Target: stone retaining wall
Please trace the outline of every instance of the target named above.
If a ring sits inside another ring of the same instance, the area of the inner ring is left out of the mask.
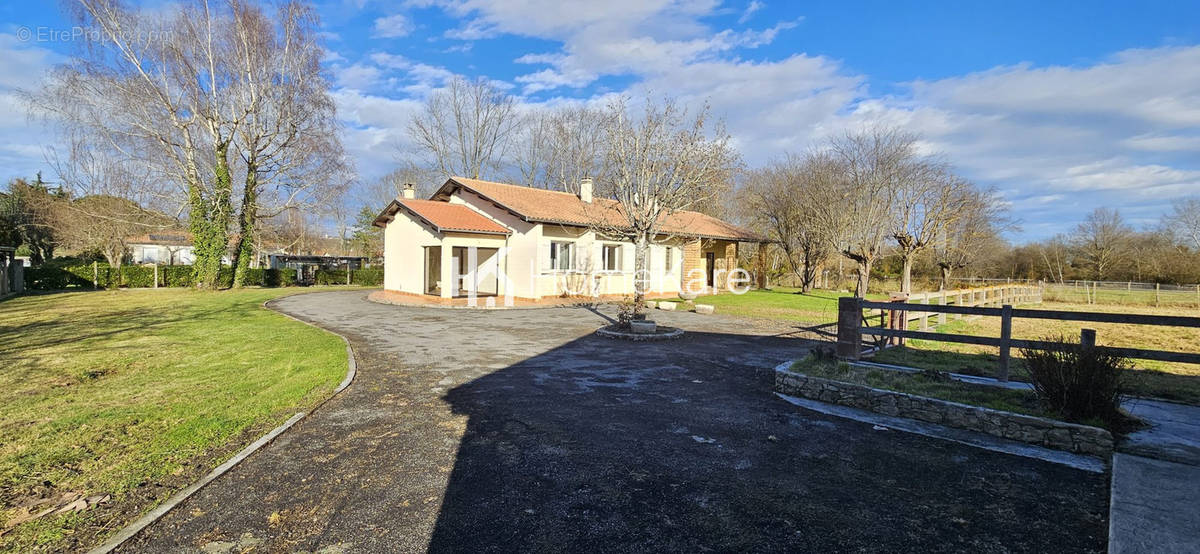
[[[776,369],[775,390],[780,393],[877,412],[885,415],[902,417],[986,433],[995,436],[1024,442],[1055,449],[1107,458],[1113,451],[1113,437],[1107,430],[1021,414],[968,405],[855,384],[808,376],[783,369]]]

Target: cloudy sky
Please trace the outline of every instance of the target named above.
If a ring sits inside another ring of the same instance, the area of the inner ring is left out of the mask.
[[[809,3],[762,0],[612,0],[574,3],[558,0],[327,0],[318,2],[328,48],[327,66],[345,126],[345,141],[365,182],[388,171],[406,147],[405,124],[424,97],[454,75],[489,78],[531,106],[600,101],[612,94],[676,96],[693,105],[707,101],[725,121],[751,166],[805,147],[827,135],[881,120],[921,133],[931,151],[939,151],[979,184],[999,189],[1023,225],[1015,241],[1042,238],[1070,228],[1086,213],[1097,206],[1117,207],[1134,225],[1151,226],[1178,199],[1200,193],[1200,5],[1183,2],[839,2]],[[27,120],[12,94],[16,88],[35,86],[39,76],[70,50],[70,29],[53,2],[5,2],[0,13],[0,178],[27,176],[45,167],[43,134]]]

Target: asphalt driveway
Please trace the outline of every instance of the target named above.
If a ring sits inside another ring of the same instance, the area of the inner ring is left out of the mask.
[[[359,358],[359,377],[346,391],[126,544],[123,551],[287,552],[672,551],[1048,551],[1103,551],[1106,539],[1107,477],[805,412],[772,396],[770,367],[801,355],[810,343],[777,326],[754,327],[722,316],[656,312],[655,319],[690,331],[682,340],[664,343],[629,343],[592,336],[606,316],[583,308],[489,311],[412,308],[369,303],[365,291],[297,295],[276,301],[273,307],[350,337]]]

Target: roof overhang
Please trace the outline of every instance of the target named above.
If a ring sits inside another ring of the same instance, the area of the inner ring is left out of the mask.
[[[471,234],[477,234],[497,236],[508,236],[512,234],[510,230],[504,232],[439,226],[418,212],[394,199],[375,220],[372,225],[381,228],[394,219],[395,214],[402,210],[417,220],[423,225],[440,234],[444,234],[448,232]]]

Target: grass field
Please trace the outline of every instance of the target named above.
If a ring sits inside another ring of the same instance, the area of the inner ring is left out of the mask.
[[[1102,345],[1173,351],[1194,352],[1200,347],[1200,329],[1172,327],[1025,319],[1013,319],[1012,337],[1022,339],[1040,339],[1063,336],[1077,341],[1082,327],[1097,330],[1097,343]],[[880,362],[968,374],[994,376],[999,352],[992,347],[933,341],[909,340],[905,347],[892,348],[876,354],[873,359]],[[1200,404],[1200,365],[1143,360],[1134,360],[1137,370],[1130,375],[1131,390],[1136,394]],[[1028,307],[1058,310],[1195,316],[1199,315],[1195,309],[1076,304],[1047,302],[1041,305]],[[939,332],[996,337],[1000,337],[1000,317],[981,317],[975,320],[951,321],[936,328]],[[1022,380],[1027,378],[1019,351],[1013,350],[1012,378]]]
[[[768,290],[751,290],[741,295],[726,293],[699,297],[694,302],[713,305],[719,313],[736,316],[791,321],[808,324],[816,324],[831,323],[837,320],[838,298],[850,294],[824,290],[815,290],[805,294],[799,294],[800,289],[780,287]],[[869,295],[871,299],[882,298],[877,295]],[[677,298],[669,301],[681,302]]]
[[[1074,304],[1086,304],[1089,296],[1095,300],[1094,306],[1110,305],[1191,309],[1191,315],[1200,315],[1200,290],[1163,290],[1158,292],[1144,289],[1103,288],[1089,291],[1085,288],[1067,285],[1047,284],[1044,288],[1043,297],[1044,301]]]
[[[798,294],[798,289],[780,287],[766,291],[753,290],[741,295],[726,293],[698,298],[695,302],[714,305],[718,313],[735,316],[789,321],[806,324],[827,324],[837,321],[837,298],[848,294],[818,289],[807,294]],[[1041,320],[1015,319],[1013,325],[1013,338],[1036,339],[1059,335],[1078,339],[1080,329],[1086,326],[1097,330],[1098,343],[1103,345],[1174,351],[1194,352],[1200,349],[1200,329]],[[977,375],[994,376],[998,355],[996,348],[963,344],[912,340],[904,347],[890,349],[875,356],[876,361],[920,368]],[[1135,364],[1139,370],[1130,375],[1131,390],[1136,394],[1196,404],[1200,404],[1200,365],[1137,360]],[[1153,308],[1154,291],[1101,291],[1100,300],[1106,299],[1105,292],[1120,304],[1089,304],[1050,301],[1025,307],[1062,310],[1169,315],[1200,316],[1200,310],[1179,296],[1177,305]],[[1000,335],[1000,322],[998,317],[985,317],[970,321],[952,321],[936,329],[941,332],[996,337]],[[1013,379],[1028,379],[1018,352],[1014,350],[1011,370]]]
[[[0,303],[0,458],[0,551],[81,550],[95,545],[146,510],[192,482],[269,429],[327,397],[346,372],[346,350],[340,338],[262,308],[263,301],[307,289],[260,289],[220,292],[162,289],[53,294],[18,297]],[[67,506],[64,511],[32,516]]]

